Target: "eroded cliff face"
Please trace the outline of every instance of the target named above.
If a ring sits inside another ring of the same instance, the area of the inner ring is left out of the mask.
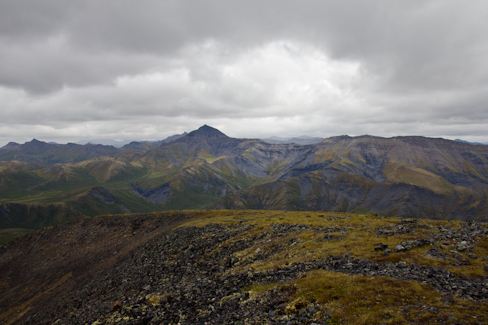
[[[488,267],[488,227],[483,223],[390,218],[340,213],[265,211],[225,211],[219,210],[106,216],[82,219],[26,235],[0,248],[0,323],[9,324],[240,324],[254,323],[325,324],[332,322],[366,324],[390,322],[417,324],[456,323],[475,324],[488,322],[488,292],[486,278]]]

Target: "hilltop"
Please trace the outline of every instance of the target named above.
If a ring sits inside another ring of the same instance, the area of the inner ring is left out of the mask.
[[[100,145],[50,144],[35,140],[22,145],[11,143],[0,150],[0,228],[15,228],[32,229],[61,223],[80,216],[206,208],[302,210],[371,213],[387,216],[445,219],[486,220],[488,209],[488,146],[415,136],[385,138],[370,136],[351,137],[347,136],[332,137],[313,144],[271,144],[258,139],[240,139],[229,137],[217,129],[205,125],[197,130],[172,138],[157,144],[133,143],[121,148]]]
[[[216,211],[179,211],[85,218],[25,235],[0,248],[0,323],[7,324],[282,324],[475,324],[488,323],[488,245],[486,224],[474,222],[390,218],[345,213],[300,212],[242,210],[237,211],[220,210]]]

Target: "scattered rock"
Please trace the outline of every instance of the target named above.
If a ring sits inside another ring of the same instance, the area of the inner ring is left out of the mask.
[[[388,245],[386,244],[380,244],[380,246],[376,247],[375,246],[375,251],[385,251],[388,247]]]
[[[310,324],[317,321],[315,314],[325,312],[319,305],[290,300],[296,288],[284,288],[280,285],[304,276],[307,272],[320,269],[348,274],[359,274],[365,276],[378,276],[426,283],[447,297],[445,303],[456,302],[451,296],[483,302],[488,301],[488,288],[484,279],[470,278],[456,275],[444,269],[408,263],[404,261],[380,263],[373,261],[354,258],[352,254],[337,255],[301,263],[296,262],[283,267],[261,272],[247,269],[240,273],[239,268],[282,251],[287,242],[278,245],[268,241],[273,236],[280,237],[289,236],[291,244],[299,242],[293,233],[312,229],[323,233],[325,238],[338,238],[332,236],[347,235],[346,227],[314,227],[297,224],[271,224],[273,232],[250,235],[254,226],[243,223],[237,223],[232,225],[212,224],[201,227],[181,227],[153,239],[127,261],[119,265],[104,278],[99,278],[68,293],[53,305],[49,311],[30,316],[30,324],[52,323],[58,319],[61,324],[93,324],[96,320],[101,324],[114,315],[120,318],[120,323],[133,324],[242,324],[246,323],[265,324]],[[425,245],[432,245],[438,240],[447,245],[448,237],[457,238],[455,243],[465,241],[467,248],[475,243],[473,233],[479,229],[475,227],[465,228],[457,233],[445,226],[441,232],[441,236],[404,242],[394,247],[395,253]],[[262,283],[277,283],[276,287],[260,295],[258,299],[251,299],[247,288]],[[416,221],[405,221],[393,227],[392,231],[412,231],[420,227]],[[446,255],[433,246],[426,254],[427,258],[445,259]],[[388,256],[392,250],[386,244],[378,243],[374,249]],[[455,249],[451,253],[457,263],[470,262]],[[100,301],[116,301],[112,306],[113,315],[107,316],[107,306]],[[440,311],[432,306],[423,305],[419,309],[433,313]],[[488,264],[484,267],[488,273]],[[247,252],[244,256],[239,252]]]
[[[462,243],[456,246],[456,250],[458,251],[462,251],[461,252],[466,250],[467,248],[467,244],[466,242],[462,242]]]
[[[440,260],[444,260],[446,259],[445,254],[444,254],[440,252],[435,248],[431,248],[424,256],[424,258],[428,258]]]
[[[453,265],[455,266],[470,265],[470,261],[467,257],[461,256],[460,256],[453,260]]]
[[[400,261],[396,263],[396,267],[399,268],[401,268],[402,269],[407,267],[407,263],[403,261]]]
[[[396,251],[394,252],[402,252],[406,250],[404,246],[402,245],[396,245],[394,250]]]
[[[115,301],[117,302],[114,302],[111,308],[111,311],[115,311],[121,309],[122,309],[122,303],[119,301]]]
[[[469,258],[473,259],[477,259],[478,257],[476,254],[472,253],[468,253],[466,254]]]
[[[443,297],[442,296],[441,301],[445,303],[450,304],[456,303],[456,301],[452,296],[448,295]]]

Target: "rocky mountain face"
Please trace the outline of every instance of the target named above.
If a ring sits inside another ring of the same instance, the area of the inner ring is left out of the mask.
[[[0,248],[0,324],[319,324],[484,324],[488,322],[488,240],[488,229],[485,223],[391,218],[346,213],[208,210],[204,211],[170,212],[85,218],[25,235]]]
[[[231,138],[207,125],[156,147],[133,146],[129,151],[103,146],[55,145],[33,141],[24,145],[10,144],[0,152],[0,203],[36,204],[61,203],[84,215],[92,216],[100,214],[207,208],[304,210],[358,212],[370,212],[382,215],[406,217],[475,220],[486,220],[488,208],[488,147],[440,139],[420,137],[402,137],[384,138],[369,136],[351,137],[347,136],[333,137],[310,145],[286,144],[272,144],[256,139],[239,139]],[[111,193],[111,200],[94,193]],[[88,148],[97,148],[88,154]]]

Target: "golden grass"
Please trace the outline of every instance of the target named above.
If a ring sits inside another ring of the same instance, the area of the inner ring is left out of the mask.
[[[436,193],[448,195],[452,195],[457,193],[462,194],[472,194],[472,191],[464,187],[453,185],[443,178],[433,173],[421,168],[417,168],[405,163],[393,161],[387,163],[383,172],[389,183],[402,183],[414,185],[431,190]]]
[[[333,159],[336,155],[337,154],[333,151],[328,151],[324,152],[316,152],[315,155],[314,162],[315,164],[320,163]]]
[[[443,296],[429,286],[411,281],[402,281],[389,278],[375,277],[367,277],[359,275],[346,275],[328,271],[316,270],[307,273],[301,278],[284,286],[295,286],[296,290],[292,301],[288,304],[306,306],[311,303],[319,304],[322,314],[330,315],[332,324],[341,320],[351,324],[398,324],[417,323],[421,318],[424,323],[437,324],[439,318],[443,319],[442,323],[447,322],[450,315],[458,319],[466,319],[471,317],[476,322],[480,321],[480,310],[473,308],[472,303],[457,298],[454,305],[448,306],[441,300]],[[480,304],[480,309],[488,311],[488,304]],[[287,311],[298,312],[297,308],[288,308]]]
[[[273,295],[277,293],[288,293],[287,302],[283,312],[287,314],[299,313],[309,306],[313,306],[318,312],[313,316],[317,320],[326,319],[329,323],[336,324],[340,323],[355,324],[451,324],[463,320],[462,324],[479,324],[487,321],[488,304],[482,303],[477,305],[465,300],[454,298],[447,304],[442,295],[427,285],[411,281],[404,281],[383,277],[367,277],[360,275],[349,275],[323,270],[315,270],[303,274],[300,278],[289,283],[278,285],[274,283],[268,284],[254,285],[246,289],[250,295],[250,299],[256,299],[264,295]]]
[[[416,247],[406,252],[398,253],[393,252],[385,257],[382,252],[377,252],[373,249],[380,243],[385,244],[392,250],[403,241],[431,238],[429,234],[438,232],[439,226],[447,226],[456,230],[460,230],[460,221],[432,220],[419,219],[415,232],[390,236],[378,236],[378,229],[394,229],[402,219],[377,217],[372,215],[361,215],[349,213],[286,211],[254,210],[219,210],[202,212],[199,218],[180,226],[196,226],[200,227],[214,223],[230,225],[240,222],[255,226],[252,230],[229,239],[223,246],[229,246],[238,241],[252,239],[265,232],[272,232],[271,223],[285,224],[303,224],[312,228],[325,227],[343,228],[346,233],[336,232],[327,233],[336,236],[340,239],[323,240],[324,233],[313,229],[309,229],[304,231],[287,233],[281,236],[272,236],[268,239],[256,242],[252,247],[234,254],[241,261],[233,268],[231,272],[240,272],[248,270],[263,271],[300,262],[324,259],[329,256],[346,254],[359,259],[367,259],[379,262],[395,262],[402,261],[441,268],[447,268],[455,274],[479,277],[485,274],[484,267],[485,263],[481,257],[488,256],[488,239],[480,239],[473,252],[480,258],[470,260],[470,264],[457,267],[451,266],[452,257],[443,261],[423,257],[432,246]],[[260,253],[273,252],[266,259],[258,260],[244,267],[240,266],[247,260],[254,257],[259,247]],[[297,243],[289,244],[294,237],[300,239]],[[454,248],[439,249],[445,253]],[[460,254],[466,256],[465,252]]]

